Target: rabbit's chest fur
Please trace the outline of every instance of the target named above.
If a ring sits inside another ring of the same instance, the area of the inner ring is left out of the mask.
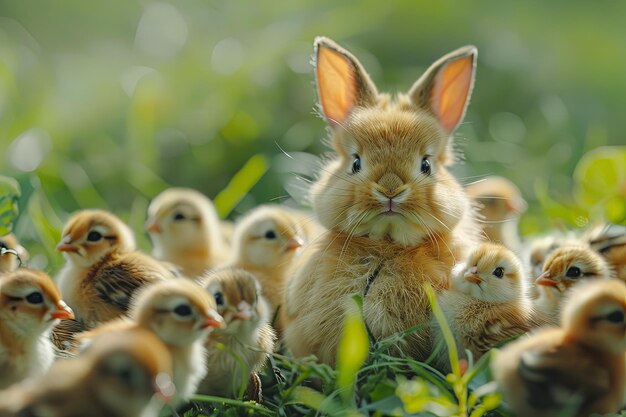
[[[325,240],[307,249],[312,253],[303,255],[307,261],[290,284],[286,299],[287,315],[291,320],[286,332],[287,344],[296,355],[316,354],[322,361],[333,364],[342,327],[346,303],[350,302],[351,295],[358,294],[363,297],[363,314],[369,330],[377,341],[420,324],[424,324],[424,329],[418,330],[403,348],[409,354],[418,358],[425,358],[430,348],[427,326],[430,316],[430,308],[422,285],[428,281],[437,291],[449,287],[449,276],[455,256],[448,248],[453,249],[448,241],[427,241],[417,247],[405,247],[385,241],[376,241],[366,238],[354,237],[347,242],[347,235],[330,233]]]

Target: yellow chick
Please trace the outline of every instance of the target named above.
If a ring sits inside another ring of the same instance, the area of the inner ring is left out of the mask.
[[[518,224],[519,218],[526,210],[527,204],[523,198],[519,189],[514,183],[504,177],[490,176],[480,181],[474,182],[466,187],[467,194],[480,205],[481,224],[484,235],[490,241],[502,244],[512,250],[520,250],[520,241],[518,231]]]
[[[208,370],[207,375],[197,392],[206,394],[233,397],[237,397],[242,384],[249,382],[242,380],[244,375],[250,375],[251,383],[248,388],[261,386],[257,373],[264,364],[274,348],[275,334],[269,323],[269,309],[261,293],[260,285],[253,275],[244,270],[235,268],[225,268],[208,275],[205,282],[205,288],[215,299],[218,311],[224,318],[226,325],[224,329],[215,331],[208,336],[205,344],[208,354]],[[260,401],[260,390],[249,390],[249,399]]]
[[[52,364],[54,357],[53,347],[49,339],[49,335],[52,328],[59,320],[73,318],[73,312],[61,298],[60,293],[48,275],[39,271],[22,268],[12,272],[0,274],[0,390],[25,378],[43,374]]]
[[[564,295],[570,288],[584,280],[600,278],[609,278],[613,276],[613,272],[603,258],[591,249],[583,246],[566,246],[554,250],[544,263],[543,272],[537,277],[535,282],[540,296],[534,300],[534,306],[536,313],[536,319],[537,323],[557,325],[559,320],[561,304]]]
[[[171,188],[164,191],[153,199],[148,209],[148,218],[146,222],[146,229],[150,235],[153,245],[153,256],[158,259],[170,262],[181,267],[185,275],[194,278],[199,277],[206,270],[214,267],[224,262],[227,257],[227,251],[222,234],[220,223],[216,212],[211,200],[196,190],[185,188]]]
[[[439,304],[455,337],[459,353],[463,354],[466,349],[470,351],[474,360],[478,360],[486,352],[498,344],[528,331],[532,317],[530,301],[524,293],[524,278],[521,262],[514,253],[503,246],[490,243],[483,243],[473,250],[466,261],[457,265],[453,270],[452,288],[442,293],[439,298]],[[449,370],[448,355],[440,328],[434,317],[432,321],[434,348],[440,343],[444,346],[443,353],[439,355],[438,366],[441,370]]]
[[[0,237],[0,272],[8,272],[16,270],[18,267],[28,259],[29,255],[25,248],[20,245],[16,237],[12,233],[4,236]]]
[[[282,305],[284,294],[290,275],[289,271],[300,248],[316,236],[314,222],[303,213],[285,207],[266,205],[254,209],[238,221],[235,229],[233,241],[235,261],[233,265],[251,272],[260,281],[263,293],[274,312]],[[278,321],[279,316],[274,313],[271,318],[278,331],[282,328],[282,324],[273,320],[274,315]]]
[[[100,323],[114,319],[126,313],[131,298],[137,289],[145,285],[173,277],[172,270],[146,255],[135,251],[135,242],[131,230],[118,218],[105,210],[83,210],[74,215],[67,223],[63,231],[63,236],[56,249],[65,254],[67,263],[57,276],[59,287],[69,305],[73,308],[77,318],[89,329]]]
[[[90,331],[81,334],[76,337],[84,345],[88,345],[93,338],[101,334],[140,327],[151,330],[164,342],[170,353],[173,363],[173,378],[177,393],[173,401],[174,405],[179,405],[194,394],[199,384],[206,375],[206,353],[204,342],[211,331],[224,326],[224,319],[215,311],[216,307],[214,299],[198,285],[185,279],[175,279],[157,283],[146,287],[137,294],[130,312],[130,317],[104,324]]]
[[[566,409],[571,412],[566,415],[586,417],[594,413],[604,414],[617,412],[624,402],[626,359],[626,286],[622,281],[612,279],[586,282],[576,287],[564,307],[561,319],[561,328],[546,328],[533,335],[510,344],[503,349],[492,363],[492,372],[504,395],[506,403],[519,416],[545,417],[558,415]]]
[[[0,417],[15,417],[20,416],[45,417],[156,417],[163,403],[168,401],[176,391],[171,379],[172,371],[172,362],[168,350],[153,333],[140,328],[106,335],[95,339],[92,344],[80,357],[56,362],[47,374],[41,378],[28,384],[15,386],[0,395]]]
[[[589,244],[591,248],[600,253],[614,269],[616,277],[626,282],[626,226],[622,225],[606,224],[591,229],[584,238]]]

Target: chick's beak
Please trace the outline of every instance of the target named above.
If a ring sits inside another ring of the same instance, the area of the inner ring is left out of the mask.
[[[203,328],[210,328],[217,329],[224,328],[225,324],[224,320],[221,315],[214,311],[210,310],[205,317],[205,319],[201,326]]]
[[[170,403],[176,392],[176,388],[169,374],[163,373],[159,373],[153,382],[153,389],[158,398],[164,403]]]
[[[65,302],[61,300],[57,305],[55,310],[51,314],[52,319],[62,319],[60,320],[74,319],[75,317],[73,311]]]
[[[550,273],[551,272],[547,271],[543,273],[535,280],[535,284],[541,286],[556,287],[557,285],[557,281],[550,279]]]
[[[472,274],[466,274],[464,277],[465,280],[471,283],[477,284],[481,284],[482,282],[481,278],[476,275]]]
[[[286,250],[288,251],[297,249],[303,246],[304,245],[304,241],[301,237],[297,236],[295,236],[289,240],[286,244]]]
[[[161,233],[162,231],[161,227],[159,225],[156,221],[152,220],[149,219],[145,224],[145,230],[149,233]]]
[[[56,249],[57,251],[62,252],[72,253],[76,253],[78,252],[78,248],[77,246],[72,244],[72,239],[70,236],[66,236],[57,244]]]

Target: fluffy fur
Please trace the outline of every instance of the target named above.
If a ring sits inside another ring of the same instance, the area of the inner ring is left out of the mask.
[[[293,263],[301,248],[316,237],[319,231],[314,221],[304,213],[285,207],[270,205],[265,205],[252,210],[237,222],[233,240],[234,246],[234,259],[233,266],[241,268],[253,273],[260,283],[265,297],[274,311],[282,306],[286,287],[292,271]],[[273,323],[275,328],[281,329],[282,325],[279,320]]]
[[[0,256],[0,272],[8,272],[16,270],[19,266],[20,262],[23,263],[28,260],[29,255],[25,248],[20,245],[14,234],[10,234],[0,237],[0,249],[7,249],[12,252],[7,252]]]
[[[170,355],[165,347],[156,336],[145,330],[135,329],[107,335],[96,339],[90,347],[78,358],[60,361],[54,364],[47,375],[31,383],[16,386],[0,395],[0,417],[29,416],[38,417],[156,417],[161,406],[160,398],[170,397],[175,391],[171,381],[172,367]]]
[[[172,403],[180,405],[184,400],[189,400],[206,374],[206,352],[203,346],[204,341],[212,329],[223,326],[223,320],[216,311],[215,301],[199,285],[184,279],[175,279],[154,284],[143,289],[137,296],[131,309],[130,318],[110,322],[77,336],[83,345],[88,345],[96,336],[126,329],[142,328],[151,330],[164,342],[172,358],[173,364],[173,378],[177,391]],[[182,315],[181,306],[186,312]]]
[[[144,254],[134,251],[135,245],[134,238],[131,231],[122,221],[112,214],[102,210],[83,210],[74,215],[65,226],[62,239],[57,248],[66,255],[67,263],[57,276],[57,282],[68,303],[75,311],[76,317],[88,328],[119,317],[126,313],[131,299],[136,290],[148,284],[174,277],[171,269]]]
[[[622,225],[604,224],[591,229],[585,234],[584,239],[590,246],[604,257],[615,272],[616,277],[626,282],[626,226]]]
[[[270,310],[261,294],[261,290],[258,282],[253,275],[241,269],[227,268],[209,275],[205,281],[205,288],[216,299],[218,312],[224,317],[226,327],[210,334],[206,341],[208,371],[207,375],[197,392],[206,394],[233,397],[237,396],[242,385],[242,377],[245,373],[253,378],[263,365],[274,348],[275,334],[269,323]],[[218,344],[224,345],[225,349],[218,348]],[[259,397],[254,400],[260,401]]]
[[[557,325],[560,315],[561,303],[569,290],[574,286],[585,280],[603,278],[609,278],[613,276],[613,272],[602,257],[590,248],[582,246],[566,246],[554,250],[546,260],[544,265],[542,274],[537,278],[536,283],[538,287],[539,296],[534,301],[538,322]]]
[[[524,277],[521,262],[511,251],[500,245],[484,243],[471,252],[466,262],[460,264],[455,268],[451,290],[443,292],[439,298],[439,304],[455,337],[459,353],[464,355],[465,349],[470,351],[474,360],[478,360],[482,355],[499,343],[527,332],[530,328],[532,317],[530,301],[524,293]],[[449,370],[447,349],[439,325],[433,317],[434,348],[439,344],[443,344],[444,350],[439,356],[438,364],[440,369]]]
[[[518,251],[521,244],[517,228],[520,215],[525,212],[527,205],[518,187],[509,180],[503,177],[491,176],[466,186],[466,191],[473,200],[479,204],[482,231],[487,240],[501,244],[514,251]]]
[[[4,388],[25,378],[43,374],[50,366],[54,358],[54,350],[49,338],[51,328],[62,319],[73,318],[73,312],[62,299],[60,293],[48,275],[43,272],[25,269],[20,269],[13,272],[0,274],[0,389]]]
[[[492,372],[504,395],[506,404],[519,416],[555,416],[567,406],[578,404],[573,415],[582,417],[597,413],[602,415],[617,412],[624,403],[626,362],[626,287],[623,282],[616,280],[597,280],[584,283],[576,287],[563,311],[561,328],[545,329],[529,337],[517,341],[504,348],[492,363]]]
[[[372,334],[377,340],[430,320],[430,309],[422,285],[428,281],[439,291],[448,287],[451,267],[477,236],[469,201],[462,188],[446,168],[452,162],[449,137],[462,117],[472,83],[476,50],[472,47],[463,48],[439,60],[416,82],[407,95],[400,95],[394,99],[379,93],[355,57],[328,39],[319,37],[315,42],[317,82],[323,111],[331,126],[331,142],[335,155],[323,168],[311,191],[311,199],[317,218],[328,231],[322,238],[306,248],[296,274],[289,284],[285,299],[287,327],[285,337],[288,346],[297,357],[315,353],[323,362],[333,364],[342,327],[344,302],[354,293],[364,296],[364,317]],[[457,78],[466,81],[464,95],[449,99],[463,107],[457,108],[454,121],[440,103],[446,91],[441,83],[450,70],[456,70],[463,69]],[[410,338],[404,349],[417,358],[425,358],[431,347],[427,335],[422,333]],[[343,69],[344,73],[334,74],[336,68]]]
[[[153,245],[153,256],[158,259],[173,263],[181,267],[185,275],[192,278],[199,277],[206,270],[224,262],[226,257],[226,247],[223,234],[227,232],[228,224],[221,225],[215,209],[211,200],[196,190],[185,188],[171,188],[164,191],[154,198],[148,209],[148,218],[146,222],[146,228],[150,235]]]

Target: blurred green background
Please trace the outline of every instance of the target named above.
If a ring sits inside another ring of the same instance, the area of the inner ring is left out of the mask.
[[[452,49],[473,42],[479,49],[476,89],[465,121],[455,135],[466,160],[454,168],[464,183],[488,174],[505,175],[519,185],[530,207],[521,224],[523,234],[543,232],[549,227],[585,227],[589,221],[626,219],[626,150],[604,146],[626,145],[626,2],[546,1],[510,2],[481,0],[472,2],[379,0],[355,1],[321,0],[287,1],[124,1],[88,2],[81,0],[45,2],[24,0],[0,2],[0,173],[17,178],[22,188],[21,215],[15,231],[34,255],[30,265],[56,270],[61,259],[52,249],[67,215],[78,208],[101,207],[113,210],[140,232],[149,200],[168,185],[195,187],[215,199],[222,214],[232,218],[258,204],[285,200],[289,194],[299,194],[293,171],[310,176],[316,156],[324,152],[325,123],[315,114],[315,93],[310,63],[313,37],[323,34],[336,39],[360,58],[382,91],[405,91],[430,63]],[[140,247],[148,248],[145,235],[140,235]],[[295,157],[287,158],[281,148]]]

